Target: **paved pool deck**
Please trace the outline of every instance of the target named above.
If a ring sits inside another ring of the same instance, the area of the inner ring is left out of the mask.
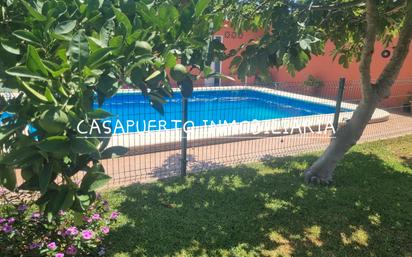
[[[188,149],[188,174],[216,168],[225,167],[254,162],[267,158],[302,154],[307,152],[320,151],[325,149],[330,141],[330,135],[324,135],[310,134],[302,135],[296,134],[292,135],[268,137],[239,138],[240,141],[205,145],[193,146]],[[180,174],[180,149],[162,151],[156,148],[156,152],[133,155],[102,161],[107,173],[113,178],[107,187],[113,187],[124,186],[136,183],[146,183]],[[405,113],[391,113],[387,121],[369,124],[365,130],[360,142],[365,142],[396,137],[409,134],[412,134],[412,115]],[[178,148],[178,143],[175,148]]]

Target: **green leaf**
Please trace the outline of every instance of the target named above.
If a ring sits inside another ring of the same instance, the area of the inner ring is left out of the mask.
[[[2,41],[1,44],[2,47],[8,52],[15,55],[20,55],[20,51],[19,47],[12,43],[13,42],[7,41]]]
[[[75,200],[75,193],[73,189],[69,188],[68,191],[67,191],[64,199],[63,202],[60,207],[60,210],[64,210],[63,211],[67,210],[71,208]]]
[[[59,187],[59,191],[56,193],[50,195],[50,199],[48,203],[46,208],[46,212],[51,215],[55,214],[59,211],[62,210],[66,210],[70,208],[73,205],[74,201],[74,190],[67,185],[63,185]]]
[[[136,30],[138,31],[135,31],[130,35],[127,37],[127,42],[130,46],[133,42],[135,42],[142,38],[142,34],[145,33],[141,30]]]
[[[89,0],[85,3],[87,3],[87,17],[90,19],[94,17],[92,15],[98,14],[99,9],[102,5],[103,4],[103,0]]]
[[[68,144],[68,140],[67,136],[51,136],[39,142],[38,147],[40,149],[46,152],[59,152],[67,150]]]
[[[113,115],[112,114],[102,109],[95,109],[97,110],[93,110],[93,111],[88,113],[89,118],[94,119],[104,119],[109,117]]]
[[[198,17],[202,14],[205,9],[206,9],[210,2],[210,0],[199,0],[196,5],[195,8],[195,16]]]
[[[107,20],[103,25],[100,31],[100,42],[102,42],[103,46],[106,47],[107,47],[110,39],[114,30],[115,24],[113,20]]]
[[[81,154],[86,154],[98,152],[97,146],[92,143],[91,140],[84,138],[75,138],[71,140],[70,144],[70,148],[73,152]]]
[[[168,68],[173,68],[176,64],[177,62],[176,57],[172,52],[168,52],[166,55],[165,60],[165,66]]]
[[[97,91],[103,94],[104,96],[109,97],[113,96],[117,91],[118,87],[116,86],[117,80],[118,79],[113,78],[108,75],[104,75],[102,76],[101,76],[97,84]]]
[[[87,62],[87,66],[91,68],[96,68],[105,63],[103,62],[106,61],[110,55],[113,48],[102,48],[100,49],[99,49],[90,55]]]
[[[34,73],[31,71],[25,66],[15,66],[17,67],[13,67],[7,70],[6,69],[6,73],[13,76],[20,77],[36,79],[43,80],[47,80],[47,78],[35,73]]]
[[[312,41],[309,39],[303,39],[299,41],[299,43],[300,47],[304,50],[309,50],[309,51],[311,50],[311,46],[310,45]]]
[[[13,150],[5,155],[1,161],[2,163],[10,165],[22,165],[22,162],[24,162],[28,159],[33,157],[36,153],[36,149],[32,147],[23,147],[25,148],[20,148]]]
[[[130,21],[126,15],[118,9],[116,8],[114,8],[115,16],[116,14],[116,19],[122,24],[123,24],[126,30],[126,36],[130,35],[132,31],[132,23],[131,25]]]
[[[36,20],[41,21],[46,21],[48,17],[44,16],[34,8],[28,3],[26,1],[22,0],[22,3],[28,11],[30,15],[36,19]]]
[[[56,34],[55,32],[51,32],[50,34],[52,38],[59,40],[70,42],[72,38],[69,35],[71,34]]]
[[[0,165],[0,184],[9,190],[12,191],[16,188],[16,185],[17,181],[15,172],[12,167],[11,167],[4,165]]]
[[[111,147],[104,150],[101,155],[102,159],[104,159],[115,158],[124,155],[128,152],[128,148],[120,146],[113,146],[115,147]]]
[[[42,60],[43,63],[48,71],[54,77],[52,78],[56,78],[58,77],[69,69],[69,67],[65,66],[61,67],[61,66],[57,64],[47,60]]]
[[[167,4],[163,4],[158,8],[155,22],[156,22],[159,27],[163,30],[170,30],[170,25],[168,24],[174,24],[179,17],[179,12],[173,5]]]
[[[89,46],[91,50],[91,51],[95,51],[95,49],[103,48],[106,47],[102,41],[96,38],[92,37],[88,37],[89,42]]]
[[[161,115],[164,115],[164,109],[163,104],[164,106],[165,101],[164,99],[154,94],[150,94],[150,100],[151,106],[157,110]]]
[[[82,181],[80,189],[85,192],[90,192],[100,188],[106,184],[111,178],[111,177],[102,172],[88,171],[90,172],[87,172]]]
[[[49,102],[55,102],[53,103],[57,104],[57,101],[53,95],[51,91],[48,87],[46,87],[45,92],[45,97],[47,98]]]
[[[80,30],[75,34],[70,42],[69,48],[69,52],[70,58],[74,65],[75,66],[80,69],[84,67],[86,65],[89,55],[89,49],[87,37],[84,31],[85,30]]]
[[[19,129],[20,129],[20,127],[16,127],[12,129],[1,128],[0,131],[0,144],[2,144],[5,140],[9,139],[9,137]]]
[[[35,73],[39,73],[47,77],[49,75],[48,74],[47,70],[35,48],[33,46],[29,45],[28,47],[27,58],[27,62],[26,64],[28,69]]]
[[[92,194],[78,194],[74,197],[76,198],[73,208],[74,207],[75,210],[84,212],[89,207],[93,200]],[[83,224],[83,221],[82,222]]]
[[[242,57],[240,56],[235,56],[232,60],[230,65],[231,67],[234,66],[238,66],[242,61]]]
[[[160,75],[161,75],[162,72],[158,70],[155,71],[144,80],[147,81],[148,81],[153,79]]]
[[[22,81],[21,81],[20,85],[21,85],[23,90],[29,97],[33,98],[42,102],[48,102],[50,101],[46,97],[35,90],[29,86],[26,82]]]
[[[40,172],[39,177],[39,184],[41,195],[44,195],[46,192],[52,176],[53,172],[54,165],[53,164],[49,164]]]
[[[33,44],[39,47],[42,47],[41,40],[34,35],[34,34],[28,31],[24,30],[17,30],[12,33],[12,34],[18,38]]]
[[[66,20],[68,21],[61,22],[57,24],[54,30],[55,33],[60,35],[69,33],[75,28],[76,24],[76,20]]]

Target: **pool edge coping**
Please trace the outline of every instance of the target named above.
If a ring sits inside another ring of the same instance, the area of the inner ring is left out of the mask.
[[[112,146],[121,145],[129,148],[181,142],[181,128],[176,129],[169,129],[158,131],[133,132],[122,134],[113,134],[108,145]],[[283,129],[286,123],[286,127],[293,127],[297,120],[303,120],[305,127],[310,128],[318,127],[319,124],[329,125],[333,120],[335,114],[323,114],[273,119],[257,121],[257,126],[264,127],[264,130],[278,131]],[[253,86],[223,86],[219,87],[196,87],[194,91],[219,91],[242,90],[249,90],[256,91],[268,94],[282,96],[298,100],[330,106],[336,106],[336,101],[322,98],[281,91],[274,88],[265,88]],[[249,133],[228,133],[228,124],[222,124],[213,126],[197,126],[192,128],[188,128],[188,141],[212,139],[239,136],[239,137]],[[358,104],[342,102],[341,107],[352,111],[348,112],[341,112],[338,123],[340,126],[350,119]],[[375,123],[389,120],[389,113],[377,107],[369,123]],[[120,89],[117,93],[141,93],[141,90],[129,89]],[[238,124],[234,129],[243,131],[245,128]],[[180,92],[180,89],[174,88],[173,92]],[[141,140],[136,140],[136,134]]]

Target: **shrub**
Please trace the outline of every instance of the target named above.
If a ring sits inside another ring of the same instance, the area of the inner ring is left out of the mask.
[[[22,0],[18,1],[0,1],[0,29],[0,86],[16,92],[9,99],[0,98],[0,152],[0,185],[12,190],[18,189],[40,192],[42,200],[37,203],[44,215],[56,215],[59,210],[75,210],[82,213],[95,199],[95,190],[110,180],[100,160],[124,155],[128,149],[121,146],[109,146],[111,134],[97,133],[80,134],[78,127],[81,123],[85,128],[92,128],[97,122],[98,130],[102,131],[102,120],[113,115],[100,108],[105,100],[115,95],[120,87],[126,84],[140,90],[154,108],[162,114],[166,96],[170,97],[173,92],[167,71],[174,67],[178,62],[200,72],[186,76],[192,80],[212,75],[210,64],[215,58],[226,58],[224,45],[210,37],[223,26],[224,16],[209,5],[209,1],[146,1],[136,0],[96,1]],[[16,184],[16,170],[21,171],[22,183]],[[80,185],[75,185],[74,180],[84,172]],[[192,82],[185,84],[192,87]]]
[[[20,194],[13,198],[10,197],[11,193],[4,193],[4,190],[2,194],[3,203],[0,212],[0,249],[2,249],[2,256],[53,256],[57,257],[70,256],[100,256],[104,255],[105,249],[103,243],[104,239],[110,231],[110,227],[116,220],[119,214],[118,212],[111,210],[107,201],[98,196],[95,202],[82,214],[77,213],[71,210],[67,211],[59,211],[57,215],[47,217],[40,212],[32,199],[27,200],[27,197]]]

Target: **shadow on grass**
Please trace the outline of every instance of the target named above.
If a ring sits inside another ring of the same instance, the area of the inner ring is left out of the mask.
[[[164,160],[163,164],[153,170],[154,177],[161,179],[181,175],[181,154],[173,154]],[[224,165],[211,161],[200,161],[196,159],[195,155],[188,154],[186,158],[188,164],[188,172],[194,173],[199,172],[205,170],[224,168]]]
[[[412,168],[412,157],[403,156],[399,157],[402,159],[404,166],[409,167],[411,170]]]
[[[202,255],[217,256],[407,256],[412,254],[411,236],[412,232],[412,176],[404,172],[398,172],[374,155],[366,155],[359,152],[350,152],[339,166],[335,176],[336,183],[328,187],[309,186],[302,184],[302,171],[317,158],[313,155],[275,159],[266,158],[262,164],[219,169],[182,178],[175,178],[148,185],[123,188],[111,193],[111,198],[121,197],[119,209],[123,216],[123,220],[110,236],[109,254],[121,256],[198,256]]]

